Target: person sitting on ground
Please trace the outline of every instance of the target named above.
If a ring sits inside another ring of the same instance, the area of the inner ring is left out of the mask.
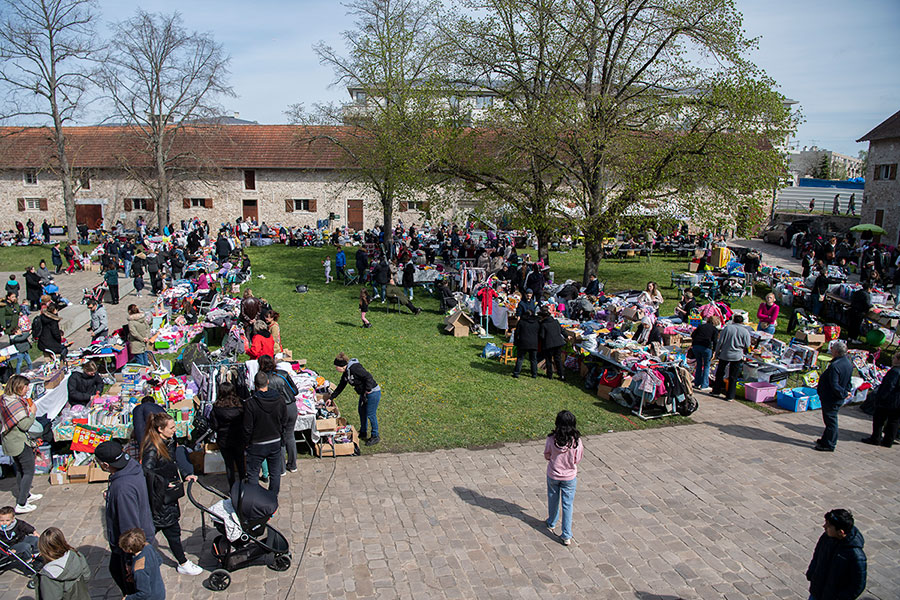
[[[674,318],[670,318],[671,321],[675,323],[686,323],[689,319],[691,312],[698,308],[697,304],[691,291],[685,290],[681,300],[675,309],[675,313]]]
[[[414,306],[403,290],[403,289],[396,285],[392,277],[389,282],[385,287],[386,297],[389,299],[397,299],[399,305],[407,307],[414,315],[418,315],[421,311],[421,309]]]
[[[638,298],[638,304],[650,305],[657,309],[663,304],[664,300],[663,296],[655,282],[651,281],[647,284],[646,290],[642,292]]]
[[[43,600],[91,600],[87,582],[90,578],[91,570],[84,556],[68,543],[61,530],[55,527],[49,527],[42,532],[37,542],[38,551],[45,564],[38,575],[37,597]]]
[[[51,272],[49,270],[44,259],[40,259],[39,266],[36,271],[37,275],[41,278],[41,284],[45,286],[49,284],[53,281],[53,277]]]
[[[775,301],[776,299],[774,293],[768,293],[765,298],[765,302],[759,305],[757,316],[758,322],[758,331],[762,331],[771,334],[775,333],[777,318],[779,314],[779,306]]]
[[[102,392],[104,387],[104,383],[102,378],[98,373],[98,366],[94,361],[90,360],[82,366],[81,371],[75,370],[71,372],[68,380],[67,387],[69,403],[73,405],[85,405],[91,402],[92,398]]]
[[[596,275],[591,274],[587,285],[584,290],[584,294],[590,296],[598,296],[600,291],[600,287],[599,282]]]

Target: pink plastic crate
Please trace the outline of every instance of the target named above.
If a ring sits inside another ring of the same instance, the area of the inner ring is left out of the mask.
[[[777,390],[777,385],[772,383],[764,382],[751,382],[745,384],[745,396],[748,401],[759,403],[765,402],[775,398]]]

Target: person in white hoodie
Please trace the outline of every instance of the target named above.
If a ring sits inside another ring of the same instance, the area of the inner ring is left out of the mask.
[[[38,550],[46,563],[38,575],[38,584],[35,589],[36,593],[36,600],[91,600],[87,582],[90,576],[90,569],[85,558],[71,546],[67,542],[61,530],[55,527],[49,527],[41,534],[38,543]]]

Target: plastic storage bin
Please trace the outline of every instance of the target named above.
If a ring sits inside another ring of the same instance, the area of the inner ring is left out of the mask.
[[[777,385],[772,383],[764,382],[749,382],[745,384],[745,390],[746,400],[757,403],[761,403],[771,400],[776,396],[777,390]]]

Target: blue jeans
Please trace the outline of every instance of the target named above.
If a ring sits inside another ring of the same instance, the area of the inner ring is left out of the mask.
[[[252,444],[247,447],[247,459],[246,464],[248,482],[257,482],[260,470],[264,460],[268,467],[270,480],[269,489],[277,494],[280,490],[280,480],[283,470],[283,454],[281,441],[280,439],[274,442],[266,444]]]
[[[712,349],[707,347],[699,346],[694,345],[692,348],[696,363],[694,379],[693,383],[696,388],[705,388],[709,387],[709,376],[712,353]]]
[[[774,334],[776,329],[775,324],[770,324],[766,325],[761,322],[758,325],[758,331],[767,332],[765,333]]]
[[[124,273],[125,277],[127,278],[131,277],[131,269],[132,263],[133,261],[125,259],[123,259]]]
[[[381,397],[381,389],[370,393],[363,397],[361,395],[358,407],[358,411],[360,419],[360,436],[365,437],[368,428],[367,424],[371,423],[371,431],[372,437],[379,437],[379,433],[377,417],[377,410]]]
[[[10,360],[15,357],[16,361],[16,374],[18,375],[21,371],[21,365],[24,361],[27,369],[30,369],[32,365],[32,361],[28,353],[25,353],[21,353],[15,354]]]
[[[147,352],[142,352],[132,356],[132,361],[136,364],[144,365],[145,366],[149,366],[149,358]]]
[[[547,490],[549,515],[546,522],[547,526],[551,528],[555,527],[558,518],[560,501],[562,502],[562,528],[561,539],[572,539],[572,512],[573,504],[577,483],[577,478],[567,481],[557,480],[551,479],[548,475],[547,480]]]
[[[665,317],[665,318],[674,324],[681,324],[684,322],[680,317],[674,316]]]
[[[372,285],[375,292],[375,296],[379,298],[379,295],[382,300],[386,299],[386,284],[378,284],[376,283]]]

